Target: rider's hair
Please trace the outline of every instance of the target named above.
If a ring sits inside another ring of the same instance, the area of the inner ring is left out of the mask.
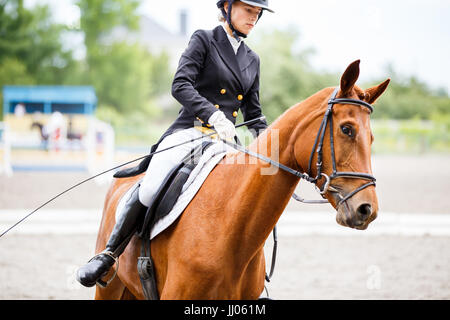
[[[218,17],[219,22],[223,22],[222,23],[226,21],[226,20],[223,16],[221,12],[219,12]]]

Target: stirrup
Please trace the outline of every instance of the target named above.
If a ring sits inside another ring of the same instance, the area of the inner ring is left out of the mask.
[[[110,257],[114,260],[116,265],[117,265],[115,269],[114,268],[114,273],[111,278],[106,281],[103,281],[101,278],[98,280],[96,282],[97,285],[102,288],[106,288],[112,281],[116,276],[119,268],[119,261],[118,257],[115,257],[112,251],[104,251],[100,253],[91,258],[88,262],[88,263],[97,257],[101,255],[106,255]],[[113,264],[112,268],[114,266]]]

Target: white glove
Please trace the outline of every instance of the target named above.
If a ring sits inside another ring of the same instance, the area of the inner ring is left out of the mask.
[[[215,111],[210,117],[208,121],[208,123],[214,126],[214,128],[217,132],[220,138],[224,140],[233,140],[236,133],[235,127],[231,121],[226,118],[225,114],[221,111]]]

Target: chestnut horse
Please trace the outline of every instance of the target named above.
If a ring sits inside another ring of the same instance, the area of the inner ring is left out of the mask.
[[[293,194],[300,178],[280,169],[273,174],[261,174],[261,170],[268,169],[270,165],[260,160],[249,159],[249,155],[241,152],[229,153],[213,170],[181,216],[166,230],[151,241],[152,258],[154,262],[158,292],[161,299],[257,299],[264,290],[265,262],[263,246]],[[287,110],[247,148],[271,158],[274,131],[278,136],[278,162],[305,173],[318,130],[334,88],[326,88]],[[371,174],[371,144],[373,140],[370,125],[370,112],[365,107],[340,103],[335,105],[332,113],[335,160],[337,168],[341,171]],[[105,288],[96,287],[95,299],[145,299],[136,267],[141,243],[138,237],[134,236],[119,260],[120,267],[114,280]],[[370,185],[347,199],[345,208],[339,204],[339,198],[335,192],[325,191],[324,196],[337,211],[336,220],[340,225],[364,230],[377,216],[378,204],[374,185]],[[115,223],[115,211],[121,197],[141,176],[114,180],[107,194],[95,252],[101,252],[104,248]],[[371,104],[387,89],[389,79],[379,85],[364,91],[355,85],[359,75],[359,60],[352,63],[342,76],[337,97],[355,99]],[[338,190],[347,195],[364,184],[363,180],[356,178],[339,177],[332,182],[334,190]],[[322,173],[330,175],[333,171],[330,150],[330,137],[324,136]],[[321,185],[325,182],[321,179],[316,183]],[[316,169],[312,168],[313,175]]]

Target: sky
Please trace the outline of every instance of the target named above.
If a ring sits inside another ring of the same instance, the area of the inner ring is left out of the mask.
[[[405,76],[416,76],[433,88],[445,88],[450,94],[450,0],[322,0],[318,1],[284,0],[270,0],[269,4],[275,13],[266,12],[252,33],[257,33],[259,29],[282,28],[296,28],[300,33],[299,49],[313,48],[315,52],[311,59],[312,65],[318,70],[342,73],[351,62],[357,59],[361,59],[361,80],[389,78],[387,65],[392,65],[395,71]],[[199,29],[210,29],[219,24],[218,19],[219,12],[215,4],[217,0],[171,0],[167,1],[143,0],[140,9],[141,13],[150,17],[172,32],[179,32],[179,13],[183,8],[188,14],[188,33]],[[67,23],[76,23],[80,12],[72,4],[72,0],[39,0],[39,3],[48,3],[52,7],[56,20]],[[26,5],[33,5],[38,0],[27,0]]]

